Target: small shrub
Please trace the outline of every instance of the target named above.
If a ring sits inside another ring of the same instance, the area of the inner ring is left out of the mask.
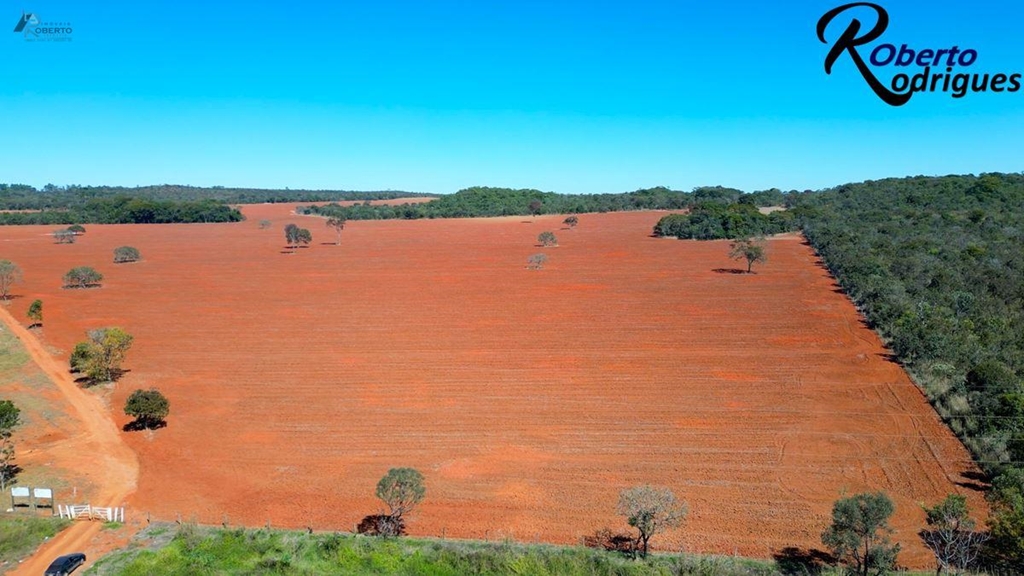
[[[540,242],[542,246],[546,247],[551,246],[556,246],[558,243],[557,239],[554,233],[550,231],[546,231],[541,233],[538,237],[538,242]]]
[[[272,224],[270,220],[264,220],[266,219],[259,221],[259,229],[266,229],[270,228]]]
[[[66,230],[58,230],[53,232],[52,235],[54,239],[57,244],[71,244],[75,242],[76,238],[76,234],[74,232],[64,229]]]
[[[544,254],[534,254],[528,258],[528,268],[532,270],[538,270],[542,269],[547,260],[547,256]]]
[[[67,231],[71,232],[77,235],[85,234],[86,230],[82,225],[76,224],[68,227]]]
[[[122,246],[114,249],[114,263],[122,263],[135,262],[141,259],[140,253],[136,248],[128,246]]]

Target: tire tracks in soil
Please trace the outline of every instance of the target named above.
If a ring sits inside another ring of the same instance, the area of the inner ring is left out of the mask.
[[[83,439],[82,446],[95,456],[89,463],[99,473],[96,491],[88,503],[97,506],[121,506],[136,489],[139,467],[137,456],[123,440],[117,427],[108,414],[108,409],[99,398],[81,389],[62,365],[49,354],[39,340],[16,320],[5,307],[0,306],[0,320],[21,342],[33,360],[56,386],[74,410],[67,416],[77,420]],[[86,567],[98,558],[93,542],[103,526],[100,522],[77,522],[46,542],[31,556],[10,572],[8,576],[35,575],[42,574],[54,557],[62,554],[80,551],[85,552],[89,558]],[[81,464],[75,461],[72,466]]]

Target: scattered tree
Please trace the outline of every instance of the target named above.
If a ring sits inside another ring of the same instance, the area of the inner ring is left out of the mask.
[[[288,224],[284,230],[287,246],[291,248],[298,247],[299,244],[309,244],[312,240],[311,232],[307,229],[301,228],[294,224]]]
[[[82,225],[76,224],[68,227],[67,231],[71,232],[77,235],[85,234],[86,230]]]
[[[345,218],[341,217],[329,217],[326,222],[326,226],[335,230],[337,235],[336,245],[340,245],[341,237],[342,232],[345,226],[346,222]]]
[[[541,233],[538,237],[538,242],[540,242],[542,246],[547,247],[552,246],[556,246],[558,243],[557,239],[554,233],[550,231],[546,231]]]
[[[8,485],[13,479],[17,469],[13,462],[15,453],[12,438],[14,429],[21,424],[20,411],[10,400],[0,400],[0,491],[5,491]]]
[[[686,517],[688,510],[686,503],[678,500],[670,489],[643,485],[621,491],[616,513],[625,516],[629,525],[637,529],[639,533],[636,542],[635,549],[639,549],[645,559],[648,553],[649,540],[662,529],[680,526]]]
[[[122,374],[121,366],[133,342],[134,337],[118,327],[93,329],[88,332],[89,341],[77,344],[72,356],[71,361],[72,370],[76,369],[84,373],[89,380],[93,382],[113,381]]]
[[[138,261],[141,257],[139,250],[130,246],[122,246],[114,249],[114,263],[125,263]]]
[[[545,254],[540,253],[532,255],[528,259],[528,268],[532,270],[538,270],[542,269],[548,258]]]
[[[259,225],[259,229],[266,229],[270,228],[272,224],[270,220],[263,219],[265,220],[260,220]]]
[[[57,244],[71,244],[75,242],[76,238],[76,234],[70,230],[62,229],[51,233]]]
[[[137,389],[127,399],[124,410],[125,414],[136,418],[133,424],[142,429],[153,429],[165,425],[165,420],[169,413],[169,401],[156,389],[145,390]]]
[[[376,536],[401,536],[405,534],[405,527],[404,522],[400,519],[395,519],[386,514],[375,514],[364,517],[357,526],[357,533],[362,534]]]
[[[970,519],[966,498],[962,495],[950,494],[940,503],[931,508],[925,508],[929,529],[921,532],[922,539],[935,556],[937,564],[936,576],[944,572],[948,573],[969,568],[978,557],[982,545],[987,539],[987,534],[975,530],[975,523]]]
[[[99,286],[104,276],[92,267],[84,266],[73,268],[63,276],[64,288],[86,288]]]
[[[578,217],[575,215],[571,215],[563,220],[563,224],[564,224],[571,230],[575,228],[578,224]]]
[[[27,311],[27,316],[32,322],[29,328],[42,326],[43,318],[43,302],[39,299],[37,299],[32,302]]]
[[[748,239],[746,240],[738,240],[731,243],[729,255],[731,259],[745,259],[747,262],[747,273],[751,273],[752,264],[756,262],[763,263],[767,262],[766,247],[763,239]]]
[[[834,503],[831,526],[821,535],[822,542],[831,550],[833,556],[849,566],[855,574],[862,576],[886,574],[893,568],[900,548],[899,544],[891,545],[887,537],[891,531],[887,521],[894,511],[893,502],[884,492],[874,494],[866,493],[840,499]]]
[[[22,280],[22,272],[19,266],[9,260],[0,260],[0,300],[7,301],[10,297],[10,291],[14,284]]]
[[[376,496],[386,504],[389,510],[386,520],[383,525],[384,530],[380,533],[385,536],[396,536],[400,535],[399,527],[404,527],[403,516],[412,510],[425,496],[424,476],[414,468],[404,468],[392,468],[378,483],[376,489]]]

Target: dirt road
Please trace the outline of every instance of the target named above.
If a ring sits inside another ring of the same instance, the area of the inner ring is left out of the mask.
[[[99,474],[103,480],[89,503],[96,506],[121,506],[127,497],[135,491],[138,474],[138,463],[135,453],[124,443],[118,430],[100,399],[79,387],[63,365],[53,358],[34,335],[13,318],[6,308],[0,306],[0,319],[21,342],[32,358],[54,383],[74,409],[72,415],[87,438],[84,447],[92,456],[91,465],[103,473]],[[91,563],[97,559],[99,550],[92,544],[103,525],[98,522],[78,522],[39,548],[36,554],[8,574],[12,576],[42,574],[54,557],[74,551],[85,551]]]

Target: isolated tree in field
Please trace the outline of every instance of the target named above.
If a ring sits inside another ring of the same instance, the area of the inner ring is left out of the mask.
[[[533,200],[528,204],[528,209],[532,216],[538,216],[542,211],[543,205],[540,200]]]
[[[9,260],[0,260],[0,300],[7,301],[10,297],[10,291],[14,284],[22,280],[22,272],[19,266]]]
[[[666,528],[676,527],[682,524],[688,512],[686,502],[678,501],[670,489],[644,485],[626,489],[621,492],[616,512],[625,517],[629,525],[637,529],[639,533],[636,542],[645,559],[648,552],[649,540],[657,533]]]
[[[528,258],[528,268],[532,270],[538,270],[542,269],[548,258],[546,254],[534,254]]]
[[[135,262],[141,259],[141,256],[139,250],[130,246],[122,246],[114,249],[114,263],[122,263]]]
[[[126,401],[124,413],[135,418],[135,423],[139,428],[150,429],[159,427],[165,424],[165,420],[169,413],[169,401],[156,389],[145,390],[139,389],[133,392]]]
[[[292,247],[296,246],[298,242],[298,233],[300,229],[298,226],[292,223],[290,223],[285,226],[284,231],[287,246]]]
[[[4,491],[13,478],[17,468],[13,463],[15,453],[12,438],[14,429],[21,424],[20,411],[10,400],[0,400],[0,491]]]
[[[563,220],[563,224],[567,226],[571,230],[575,228],[578,224],[578,217],[575,215],[573,215],[568,217]]]
[[[546,231],[541,233],[538,237],[538,241],[542,246],[547,247],[552,246],[556,246],[558,243],[557,239],[554,233],[550,231]]]
[[[91,267],[86,266],[74,267],[63,276],[64,288],[87,288],[99,285],[103,278],[103,275]]]
[[[77,235],[86,234],[86,229],[82,225],[76,224],[68,227],[67,230]]]
[[[78,368],[93,382],[102,382],[115,380],[122,373],[121,366],[133,342],[133,337],[122,329],[118,327],[108,327],[88,331],[89,341],[84,343],[85,357],[77,363]],[[73,354],[71,363],[73,370],[76,366],[76,362]],[[75,352],[80,348],[77,345]]]
[[[259,222],[259,228],[262,229],[266,229],[270,228],[272,224],[270,220],[268,220],[264,219]]]
[[[332,217],[327,219],[326,224],[327,227],[335,230],[336,234],[337,234],[336,245],[340,245],[341,238],[342,232],[345,226],[346,222],[345,218],[341,217]]]
[[[891,532],[888,521],[894,511],[893,502],[884,492],[859,494],[836,501],[833,508],[831,525],[821,536],[823,544],[827,546],[835,557],[845,564],[856,574],[863,576],[887,574],[893,567],[900,548],[899,544],[891,545],[887,537]]]
[[[729,255],[731,259],[738,260],[745,259],[747,263],[747,273],[751,273],[752,266],[755,262],[759,263],[763,263],[767,262],[766,247],[763,239],[748,239],[746,240],[738,240],[731,243]]]
[[[391,468],[386,475],[378,482],[376,489],[376,496],[386,504],[389,510],[387,516],[389,521],[382,532],[382,535],[398,536],[400,532],[397,528],[404,525],[403,516],[412,510],[425,496],[424,476],[414,468]]]
[[[942,502],[931,508],[924,508],[927,516],[928,529],[922,530],[920,534],[927,547],[932,551],[936,558],[937,568],[937,576],[944,572],[949,573],[970,568],[981,552],[981,547],[988,538],[987,534],[975,530],[975,522],[970,518],[966,499],[963,495],[949,494]]]
[[[297,231],[296,238],[297,244],[309,245],[312,241],[312,234],[308,229],[302,228]]]
[[[68,230],[64,229],[62,230],[58,230],[52,233],[54,239],[57,244],[71,244],[75,242],[76,238],[75,232]]]
[[[27,316],[32,322],[29,328],[40,326],[42,326],[43,318],[43,302],[39,299],[35,299],[30,305],[27,311]]]

